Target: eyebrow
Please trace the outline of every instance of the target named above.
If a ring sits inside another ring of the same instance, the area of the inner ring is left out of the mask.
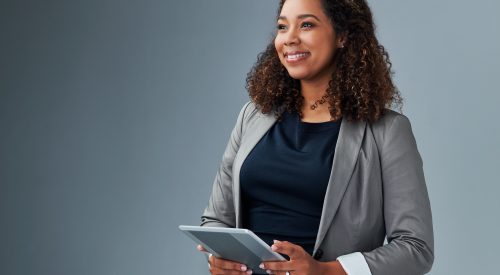
[[[302,14],[297,16],[297,19],[301,19],[309,17],[313,17],[314,18],[318,21],[321,22],[318,17],[312,14]],[[286,16],[279,16],[278,19],[287,20]]]

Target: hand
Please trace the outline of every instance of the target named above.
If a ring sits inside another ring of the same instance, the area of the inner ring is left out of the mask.
[[[289,256],[290,260],[285,262],[264,262],[259,266],[270,274],[285,275],[287,271],[291,275],[310,275],[333,274],[346,274],[339,263],[337,261],[333,262],[320,262],[311,257],[301,246],[285,241],[278,241],[276,239],[271,247],[272,250],[279,253],[284,254]]]
[[[217,274],[218,275],[247,275],[252,274],[252,270],[248,270],[247,266],[243,264],[231,261],[216,257],[210,254],[208,259],[209,263],[209,270],[213,275]],[[208,253],[208,252],[203,246],[199,245],[197,247],[198,250],[203,252]]]

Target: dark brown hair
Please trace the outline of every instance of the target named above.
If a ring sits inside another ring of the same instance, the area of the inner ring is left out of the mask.
[[[375,35],[375,27],[370,9],[365,0],[320,0],[324,11],[337,34],[344,34],[346,38],[345,47],[338,50],[334,56],[336,69],[332,76],[327,90],[331,116],[336,120],[343,117],[349,120],[364,120],[370,122],[376,121],[384,114],[384,110],[393,106],[399,106],[401,111],[402,101],[400,93],[393,83],[391,77],[391,63],[387,52],[384,47],[380,45]],[[273,38],[264,51],[259,54],[256,62],[246,78],[246,88],[252,100],[263,113],[274,113],[279,120],[285,110],[289,112],[296,111],[302,116],[301,109],[304,99],[300,92],[300,81],[291,77],[280,61],[275,48]],[[286,0],[281,0],[278,9],[278,17]]]

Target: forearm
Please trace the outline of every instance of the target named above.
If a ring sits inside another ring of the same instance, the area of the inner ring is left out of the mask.
[[[319,262],[320,264],[321,275],[347,275],[347,274],[338,260],[334,261],[328,262]]]

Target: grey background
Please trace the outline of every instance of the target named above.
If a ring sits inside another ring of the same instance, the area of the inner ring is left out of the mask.
[[[198,224],[200,215],[207,202],[213,179],[238,111],[248,98],[244,88],[246,74],[272,36],[277,1],[192,1],[118,1],[114,0],[64,1],[2,1],[0,5],[0,274],[205,274],[206,263],[191,241],[177,230],[178,224]],[[500,190],[497,174],[500,139],[498,79],[500,75],[500,20],[498,16],[500,2],[492,0],[464,1],[427,0],[421,1],[371,0],[371,4],[378,27],[379,38],[391,54],[396,82],[406,100],[404,112],[410,119],[424,163],[434,220],[436,257],[432,274],[495,274],[498,267]]]

